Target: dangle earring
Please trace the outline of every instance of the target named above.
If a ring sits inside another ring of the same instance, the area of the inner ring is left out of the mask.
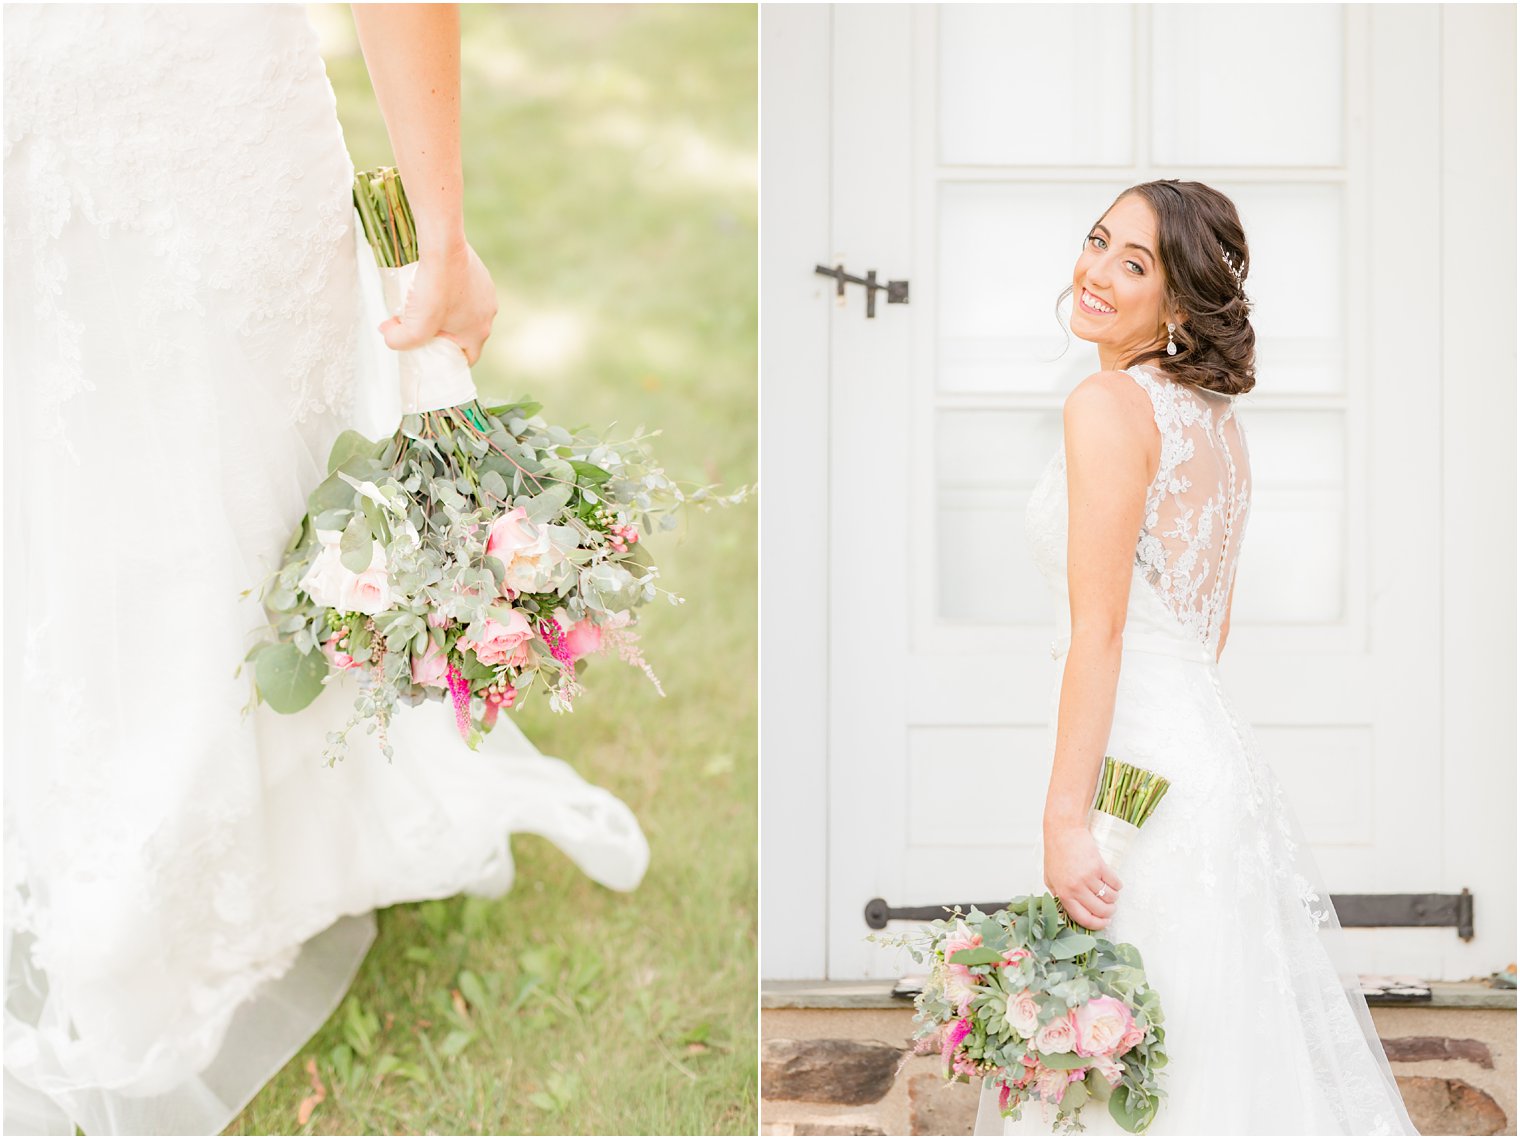
[[[1174,339],[1174,334],[1176,326],[1173,322],[1167,322],[1168,340],[1166,349],[1168,356],[1175,356],[1177,353],[1177,346]]]

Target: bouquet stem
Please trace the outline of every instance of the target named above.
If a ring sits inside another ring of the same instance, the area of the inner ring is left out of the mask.
[[[1088,826],[1107,864],[1118,871],[1124,863],[1131,843],[1141,827],[1153,813],[1169,789],[1169,781],[1155,772],[1105,756],[1093,806],[1088,817]],[[1075,922],[1063,911],[1067,925],[1083,932],[1094,932]]]
[[[379,263],[385,268],[397,268],[418,260],[419,252],[414,218],[397,170],[393,167],[381,167],[357,173],[354,182],[354,198],[367,238],[374,250]]]

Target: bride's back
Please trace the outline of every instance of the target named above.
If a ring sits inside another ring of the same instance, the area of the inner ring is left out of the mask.
[[[1215,646],[1226,613],[1250,506],[1251,473],[1246,441],[1233,397],[1173,381],[1157,368],[1139,364],[1127,371],[1149,394],[1156,424],[1162,436],[1158,470],[1146,493],[1145,515],[1136,550],[1136,565],[1176,619],[1212,650]]]

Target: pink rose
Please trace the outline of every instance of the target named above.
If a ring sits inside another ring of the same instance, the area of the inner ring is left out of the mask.
[[[1133,1015],[1123,1002],[1113,997],[1101,996],[1090,999],[1074,1012],[1076,1035],[1075,1051],[1082,1056],[1105,1056],[1117,1054],[1121,1042],[1134,1027]]]
[[[528,520],[525,508],[519,507],[507,512],[492,523],[489,530],[486,551],[487,555],[495,557],[509,566],[518,551],[532,548],[538,540],[539,535],[536,526]]]
[[[553,572],[563,560],[563,554],[554,546],[549,527],[540,527],[528,520],[525,508],[517,507],[498,518],[490,527],[486,550],[487,555],[499,559],[506,569],[503,585],[504,591],[539,592],[548,588],[552,582]]]
[[[1074,1073],[1063,1070],[1051,1069],[1041,1066],[1038,1070],[1033,1082],[1033,1090],[1041,1101],[1058,1105],[1064,1096],[1065,1090],[1072,1081],[1071,1077]]]
[[[481,663],[488,666],[502,666],[520,667],[528,659],[528,647],[533,637],[532,629],[526,617],[519,610],[505,610],[505,616],[500,619],[489,617],[485,619],[483,636],[479,643],[463,636],[458,643],[463,649],[473,649]]]
[[[588,617],[572,625],[569,621],[569,615],[562,607],[553,612],[553,618],[563,632],[562,650],[572,662],[601,651],[603,647],[603,629]]]
[[[1067,1053],[1072,1051],[1076,1040],[1076,1028],[1073,1016],[1069,1012],[1053,1019],[1038,1030],[1033,1039],[1033,1046],[1036,1051],[1049,1054]]]
[[[588,618],[576,623],[565,635],[564,647],[574,661],[581,658],[601,651],[603,643],[603,630]]]
[[[426,650],[422,656],[413,655],[411,663],[411,674],[413,683],[442,689],[448,686],[446,681],[448,664],[446,654],[430,638]]]
[[[346,580],[340,593],[338,608],[345,612],[357,612],[373,615],[381,613],[391,607],[391,590],[383,550],[378,542],[375,543],[376,559],[365,572],[351,576]]]
[[[1029,950],[1022,948],[1018,948],[1005,953],[1003,960],[1006,967],[1015,967],[1022,961],[1026,959],[1032,959],[1033,955]]]
[[[1013,1076],[1013,1085],[1023,1089],[1037,1075],[1038,1071],[1043,1070],[1037,1059],[1028,1055],[1021,1057],[1022,1070]]]
[[[1006,1022],[1023,1040],[1028,1040],[1035,1035],[1039,1028],[1038,1015],[1038,1004],[1035,998],[1027,988],[1018,993],[1009,995],[1005,1017]]]
[[[945,985],[945,995],[962,1014],[966,1012],[974,995],[979,979],[971,973],[970,966],[950,962],[953,955],[962,950],[979,947],[982,943],[982,935],[972,933],[964,923],[959,923],[955,933],[946,940],[943,951],[946,962],[947,978]]]
[[[1114,1056],[1122,1056],[1135,1046],[1141,1043],[1145,1038],[1146,1032],[1131,1021],[1130,1026],[1118,1043],[1112,1054]]]
[[[339,670],[344,670],[357,667],[357,664],[352,656],[338,648],[338,638],[335,637],[322,644],[322,650],[332,667]]]
[[[981,934],[974,933],[963,923],[958,923],[955,933],[946,940],[943,951],[945,958],[948,963],[955,953],[966,949],[979,947],[983,944]],[[951,964],[951,969],[968,969],[968,966]]]
[[[1122,1061],[1111,1056],[1100,1056],[1095,1058],[1091,1067],[1099,1072],[1111,1087],[1117,1087],[1122,1078],[1124,1067]]]

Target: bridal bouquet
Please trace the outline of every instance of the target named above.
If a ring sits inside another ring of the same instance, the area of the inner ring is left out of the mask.
[[[483,407],[459,346],[442,338],[400,357],[404,417],[392,438],[375,442],[348,430],[333,445],[326,478],[308,495],[307,511],[260,596],[269,621],[267,637],[250,652],[257,696],[279,713],[295,713],[316,698],[333,675],[355,669],[361,678],[353,719],[328,739],[327,761],[342,757],[350,730],[367,720],[389,758],[386,727],[398,704],[450,700],[458,729],[473,748],[502,711],[542,689],[555,711],[569,711],[582,689],[579,671],[588,656],[612,652],[660,684],[641,654],[633,627],[637,608],[663,594],[674,605],[682,600],[660,587],[642,538],[652,530],[672,528],[683,507],[736,502],[746,491],[719,498],[706,487],[686,493],[654,462],[641,431],[618,440],[548,424],[529,400]],[[399,309],[416,267],[416,243],[409,209],[394,169],[359,174],[354,194],[392,309]]]
[[[877,942],[908,949],[916,962],[932,964],[929,978],[915,1001],[918,1047],[941,1053],[947,1079],[980,1078],[997,1088],[1002,1115],[1017,1120],[1030,1100],[1055,1110],[1055,1129],[1063,1134],[1085,1130],[1079,1114],[1092,1101],[1104,1102],[1111,1117],[1129,1133],[1142,1133],[1151,1125],[1164,1095],[1158,1074],[1167,1062],[1161,1000],[1147,980],[1141,955],[1133,945],[1113,942],[1072,923],[1052,894],[1020,897],[990,916],[974,908],[902,935],[873,935]],[[1169,784],[1158,774],[1106,757],[1089,826],[1109,866],[1119,866],[1132,838],[1166,794]]]
[[[920,962],[932,962],[931,976],[916,999],[919,1046],[940,1052],[948,1078],[979,1077],[997,1087],[1002,1114],[1017,1120],[1030,1100],[1055,1108],[1055,1130],[1063,1134],[1084,1130],[1079,1114],[1090,1101],[1106,1102],[1109,1115],[1129,1133],[1142,1133],[1153,1120],[1163,1093],[1157,1075],[1166,1062],[1161,999],[1148,984],[1139,950],[1071,927],[1051,894],[1018,898],[992,916],[976,910],[932,923],[919,933],[896,939]]]

